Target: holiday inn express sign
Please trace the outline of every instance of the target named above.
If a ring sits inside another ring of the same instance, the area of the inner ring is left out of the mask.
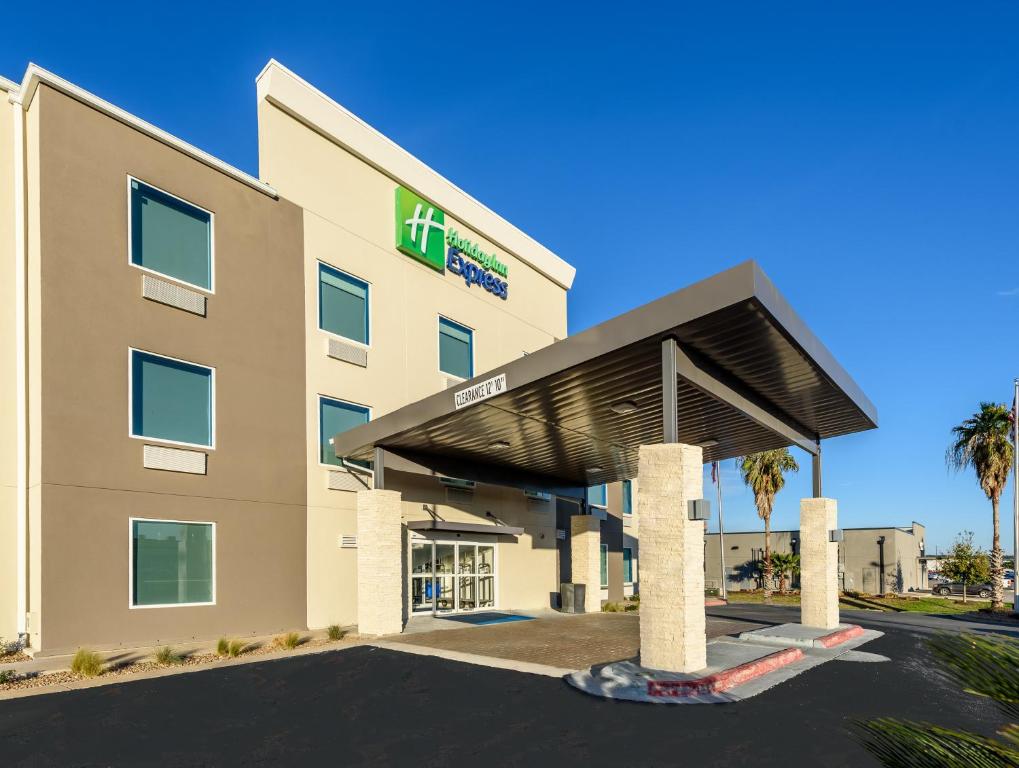
[[[492,253],[484,252],[476,242],[462,236],[453,228],[446,228],[446,213],[405,187],[397,186],[396,191],[396,246],[399,251],[441,272],[447,269],[453,274],[463,278],[467,286],[478,285],[503,300],[508,299],[508,284],[505,279],[509,268]]]

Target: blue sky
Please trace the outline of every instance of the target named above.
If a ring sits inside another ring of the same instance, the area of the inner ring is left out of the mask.
[[[248,3],[220,11],[213,3],[105,4],[101,14],[80,4],[48,4],[45,24],[20,24],[0,49],[0,73],[19,81],[28,61],[37,63],[247,171],[257,173],[254,77],[271,56],[278,59],[579,268],[569,303],[572,333],[751,257],[756,260],[877,405],[881,429],[832,441],[825,449],[825,492],[839,500],[842,525],[927,523],[929,549],[949,544],[956,531],[971,529],[985,548],[990,544],[990,507],[971,475],[949,475],[943,461],[950,428],[984,400],[1011,401],[1011,380],[1019,374],[1019,152],[1019,45],[1019,4],[1004,2],[642,4],[637,7],[553,4]],[[724,471],[727,528],[756,529],[761,525],[730,461]],[[773,526],[796,527],[799,498],[809,492],[809,461],[802,455],[803,470],[778,498]],[[1011,550],[1011,487],[1003,503],[1003,541]]]

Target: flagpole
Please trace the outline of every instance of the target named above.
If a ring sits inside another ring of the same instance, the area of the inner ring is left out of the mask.
[[[1013,495],[1014,499],[1013,526],[1013,611],[1019,614],[1019,573],[1016,572],[1019,565],[1019,377],[1014,382],[1013,421]]]
[[[717,497],[719,520],[719,538],[721,586],[719,596],[723,600],[727,600],[724,535],[724,525],[721,480],[721,471],[718,461],[714,462],[715,467]]]

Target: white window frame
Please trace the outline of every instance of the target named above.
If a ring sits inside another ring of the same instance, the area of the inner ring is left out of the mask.
[[[132,516],[129,520],[128,543],[128,572],[128,604],[129,610],[140,610],[156,608],[186,608],[212,606],[217,605],[217,524],[213,521],[182,520],[170,519],[136,517]],[[208,525],[212,526],[212,602],[134,605],[134,522],[143,522],[181,524]]]
[[[128,433],[130,438],[172,446],[176,446],[211,451],[216,450],[216,368],[205,364],[161,354],[140,348],[128,347]],[[135,434],[133,420],[133,355],[136,352],[209,370],[211,374],[210,411],[211,416],[210,433],[210,445],[197,444]]]
[[[474,342],[476,338],[477,330],[473,327],[446,315],[439,313],[436,320],[436,358],[438,371],[441,375],[461,379],[461,377],[456,374],[442,370],[441,365],[441,349],[440,345],[441,327],[441,320],[443,319],[470,331],[471,335],[470,352],[470,376],[461,380],[466,381],[474,377],[477,369],[476,362],[476,350]]]
[[[322,444],[324,436],[322,432],[321,406],[323,398],[336,402],[361,408],[367,409],[369,423],[373,418],[373,408],[369,405],[322,393],[317,393],[315,401],[315,416],[319,438],[316,445],[316,461],[320,467],[333,471],[344,471],[346,468],[342,465],[326,464],[321,461],[321,454]]]
[[[623,560],[623,582],[624,586],[632,586],[635,581],[634,576],[636,563],[633,552],[633,548],[624,546],[622,549],[624,553],[628,550],[630,552],[631,574],[631,578],[628,582],[626,579],[625,566],[625,554]]]
[[[127,195],[127,257],[128,265],[134,268],[150,274],[155,275],[209,295],[215,295],[216,278],[215,261],[215,213],[186,199],[172,193],[138,177],[128,174],[126,183]],[[210,215],[210,287],[206,288],[156,270],[133,263],[133,244],[131,194],[131,181],[135,181]]]
[[[319,331],[328,337],[335,338],[368,350],[372,349],[374,322],[372,312],[374,298],[373,297],[374,286],[371,282],[322,259],[317,259],[315,272],[316,306],[316,324]],[[323,265],[367,285],[367,324],[366,333],[368,341],[362,342],[327,330],[321,327],[321,300],[320,277],[318,265]]]

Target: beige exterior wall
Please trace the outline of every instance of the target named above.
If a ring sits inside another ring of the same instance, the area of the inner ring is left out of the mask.
[[[21,119],[20,110],[7,103],[7,91],[0,84],[0,641],[15,640],[17,633],[17,471],[16,344],[15,321],[15,232],[14,119]]]
[[[31,639],[35,650],[53,654],[81,644],[103,647],[298,628],[305,625],[306,490],[304,396],[303,304],[301,212],[291,203],[275,200],[42,84],[30,108],[30,370],[32,557]],[[141,271],[128,264],[127,178],[129,174],[214,212],[215,288],[205,318],[141,298]],[[128,355],[131,347],[215,367],[215,448],[209,450],[207,475],[193,475],[142,468],[142,446],[159,442],[129,438]],[[215,606],[130,609],[130,516],[216,523]]]
[[[368,406],[374,418],[445,388],[447,381],[438,366],[438,318],[440,314],[474,330],[474,370],[476,375],[545,346],[566,335],[566,291],[522,261],[447,214],[447,224],[496,254],[508,266],[509,298],[503,301],[477,286],[467,287],[461,277],[440,273],[396,251],[394,206],[397,181],[266,100],[258,104],[260,177],[303,208],[305,241],[306,413],[308,592],[308,626],[356,623],[356,550],[339,548],[340,536],[356,534],[355,493],[328,489],[329,469],[319,464],[319,395]],[[521,492],[479,487],[474,512],[444,505],[445,491],[436,481],[405,478],[396,486],[387,472],[387,486],[403,491],[405,519],[422,520],[421,503],[436,503],[453,519],[487,522],[482,505],[511,525],[524,523],[540,537],[528,532],[517,543],[499,542],[499,603],[504,607],[530,608],[548,604],[548,593],[555,588],[554,505],[549,505],[548,521],[535,521]],[[330,334],[318,329],[318,262],[329,264],[370,284],[368,365],[363,367],[329,358],[325,352]],[[536,529],[545,528],[547,546]]]

